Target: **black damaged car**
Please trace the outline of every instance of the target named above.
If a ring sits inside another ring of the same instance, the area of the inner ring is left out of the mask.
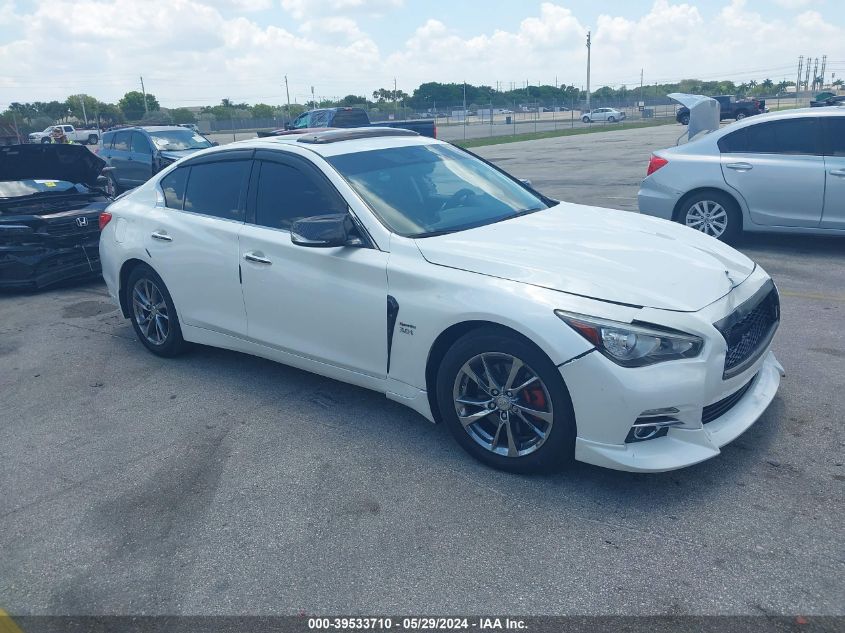
[[[0,288],[39,288],[70,279],[97,276],[101,273],[99,257],[99,216],[112,200],[97,185],[105,162],[82,145],[32,144],[0,147]]]

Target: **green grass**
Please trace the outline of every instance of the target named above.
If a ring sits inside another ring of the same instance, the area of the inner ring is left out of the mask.
[[[626,123],[599,125],[593,127],[577,128],[511,135],[505,135],[472,139],[451,141],[455,145],[467,148],[471,148],[499,144],[552,138],[585,134],[598,133],[658,126],[673,124],[678,124],[673,117],[664,119],[657,119],[640,123]]]

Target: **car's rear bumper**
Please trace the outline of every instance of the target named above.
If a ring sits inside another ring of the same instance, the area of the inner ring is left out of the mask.
[[[669,220],[673,219],[675,208],[682,194],[670,188],[663,186],[651,177],[647,177],[642,181],[638,194],[638,205],[640,213],[657,217]]]

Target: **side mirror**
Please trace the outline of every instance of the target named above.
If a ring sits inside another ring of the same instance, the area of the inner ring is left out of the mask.
[[[284,129],[289,131],[293,129],[293,127],[291,123],[287,123],[284,125]]]
[[[528,179],[519,179],[520,182],[525,186],[533,189],[532,181]]]
[[[294,222],[291,227],[291,240],[293,244],[304,247],[321,248],[362,245],[360,238],[352,234],[354,230],[354,226],[348,213],[341,213],[303,218]]]

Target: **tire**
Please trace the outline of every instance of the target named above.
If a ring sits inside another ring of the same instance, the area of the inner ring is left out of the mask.
[[[690,118],[690,114],[685,114],[680,117],[679,121],[682,125],[687,126],[689,125]]]
[[[135,267],[129,275],[125,292],[132,325],[141,343],[151,352],[162,357],[174,357],[184,352],[188,345],[183,339],[177,314],[171,297],[163,281],[157,273],[147,265],[142,264]],[[155,310],[149,310],[149,305],[155,306]]]
[[[678,222],[727,243],[735,243],[742,233],[742,216],[739,208],[735,200],[726,194],[715,191],[705,191],[686,198],[680,207],[676,218]],[[719,218],[724,218],[724,228],[719,220]]]
[[[607,120],[611,123],[615,123],[616,121],[616,119],[613,115],[609,116]]]
[[[88,138],[87,143],[90,145],[94,145],[98,144],[99,140],[98,136],[93,134],[88,136]]]
[[[581,120],[582,120],[583,123],[590,123],[591,121],[589,117],[585,116],[583,116]]]
[[[736,115],[735,120],[739,121],[747,117],[748,116],[746,112],[744,111],[738,111]]]
[[[454,437],[464,450],[483,463],[497,469],[518,473],[552,472],[566,467],[573,461],[576,429],[570,396],[556,367],[544,353],[531,343],[501,329],[490,327],[471,332],[456,341],[442,359],[437,375],[436,390],[440,415]],[[468,419],[466,429],[459,418],[458,406]],[[511,379],[514,358],[522,364]],[[518,388],[511,392],[506,389],[508,381]],[[456,396],[472,404],[456,403]],[[543,417],[535,416],[524,411],[534,411]],[[479,380],[474,380],[467,369]],[[492,374],[492,385],[487,382]],[[485,404],[474,404],[475,399]]]
[[[51,141],[50,137],[43,137],[40,142],[43,144],[47,144],[51,143]]]

